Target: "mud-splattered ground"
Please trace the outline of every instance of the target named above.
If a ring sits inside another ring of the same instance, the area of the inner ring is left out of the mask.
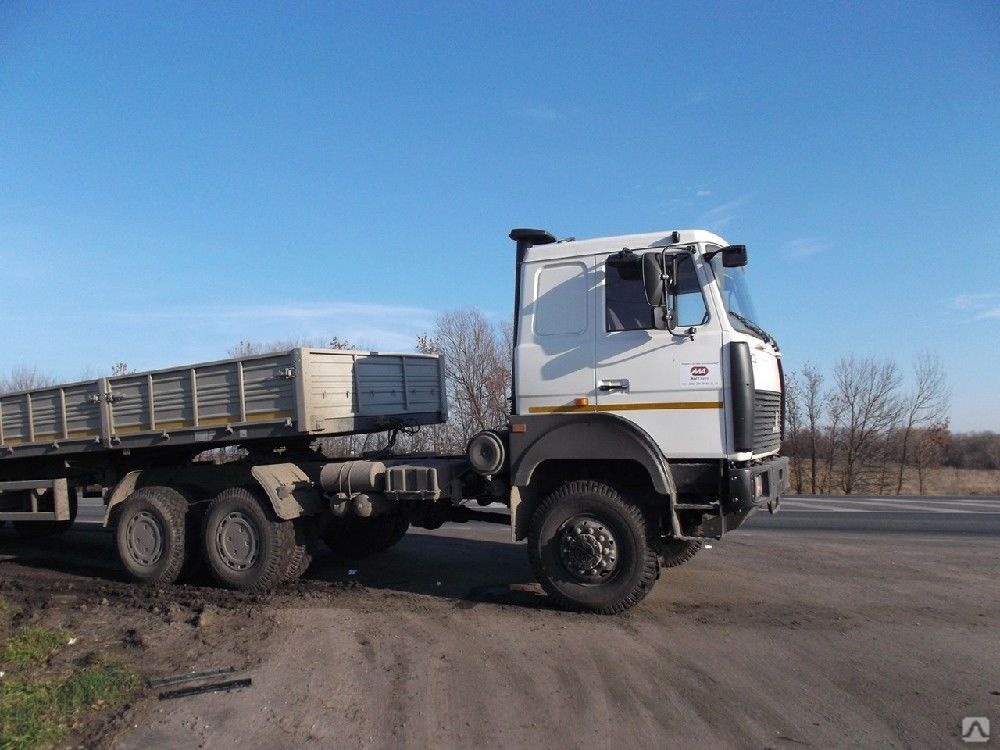
[[[0,530],[0,594],[27,606],[30,618],[67,625],[84,637],[79,647],[116,655],[151,677],[230,665],[253,678],[251,688],[160,702],[153,691],[122,713],[103,717],[75,741],[121,748],[650,746],[657,747],[917,747],[957,745],[960,719],[969,715],[991,716],[1000,726],[1000,597],[996,596],[1000,541],[993,536],[969,540],[945,535],[813,533],[754,529],[734,533],[677,570],[666,571],[649,600],[623,617],[606,618],[553,611],[528,570],[523,546],[507,543],[505,529],[474,525],[413,534],[379,558],[348,568],[322,557],[300,584],[269,596],[243,596],[206,587],[141,588],[122,581],[108,535],[76,530],[57,540],[27,545]]]

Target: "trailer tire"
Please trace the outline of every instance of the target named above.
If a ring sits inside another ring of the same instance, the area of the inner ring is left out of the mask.
[[[187,499],[171,487],[149,486],[138,489],[126,498],[118,511],[115,532],[116,547],[122,564],[129,576],[140,582],[161,585],[173,583],[180,575],[186,559],[187,533]]]
[[[314,518],[305,517],[293,520],[295,539],[283,580],[289,582],[299,579],[309,568],[314,558],[315,543]]]
[[[699,540],[681,540],[675,539],[662,541],[660,551],[660,562],[661,566],[667,568],[676,567],[692,559],[704,544]]]
[[[650,591],[658,576],[657,542],[651,531],[651,525],[639,507],[627,501],[616,489],[597,481],[579,480],[566,483],[551,493],[532,514],[528,538],[529,558],[533,572],[547,593],[563,608],[605,614],[616,614],[638,604]]]
[[[264,590],[280,583],[288,571],[295,551],[295,535],[292,522],[279,520],[267,502],[246,488],[230,488],[221,492],[209,505],[202,524],[202,545],[204,560],[214,579],[226,587],[241,590]]]
[[[401,513],[392,513],[370,518],[345,520],[333,519],[327,526],[323,533],[323,540],[337,559],[343,561],[350,561],[372,556],[383,552],[402,540],[409,528],[409,519]]]

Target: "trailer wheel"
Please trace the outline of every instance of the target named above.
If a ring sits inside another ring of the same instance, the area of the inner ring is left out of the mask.
[[[659,573],[656,546],[650,526],[640,508],[626,501],[618,491],[600,482],[583,480],[565,483],[547,497],[532,516],[528,540],[529,557],[534,574],[548,594],[562,607],[604,614],[621,612],[639,603],[650,591]]]
[[[179,577],[186,559],[185,548],[187,543],[186,522],[187,501],[182,494],[169,487],[151,486],[138,489],[125,500],[118,512],[115,533],[117,551],[123,566],[130,577],[140,582],[156,584],[171,584]]]
[[[393,513],[376,517],[345,520],[337,519],[332,520],[323,533],[323,540],[337,558],[346,561],[364,558],[383,552],[402,540],[409,528],[409,519],[401,513]]]
[[[678,566],[692,559],[704,544],[699,540],[677,540],[675,539],[662,542],[660,552],[660,563],[662,567],[670,568]]]
[[[269,588],[280,582],[288,572],[295,549],[295,535],[292,522],[280,520],[255,494],[245,488],[232,488],[222,491],[211,503],[204,517],[202,536],[204,559],[213,577],[222,585],[239,590],[260,590]]]

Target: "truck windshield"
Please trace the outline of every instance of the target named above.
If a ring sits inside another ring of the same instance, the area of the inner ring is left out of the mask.
[[[717,255],[710,262],[718,282],[723,302],[731,323],[735,329],[769,341],[773,340],[760,325],[750,294],[745,267],[728,268],[723,266],[721,255]]]

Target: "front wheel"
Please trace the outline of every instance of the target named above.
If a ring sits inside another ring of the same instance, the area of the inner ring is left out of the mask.
[[[649,593],[659,573],[655,542],[641,508],[628,502],[617,490],[601,482],[582,480],[565,483],[546,498],[532,516],[528,538],[529,557],[534,574],[546,591],[561,607],[604,614],[619,613],[637,604]]]

